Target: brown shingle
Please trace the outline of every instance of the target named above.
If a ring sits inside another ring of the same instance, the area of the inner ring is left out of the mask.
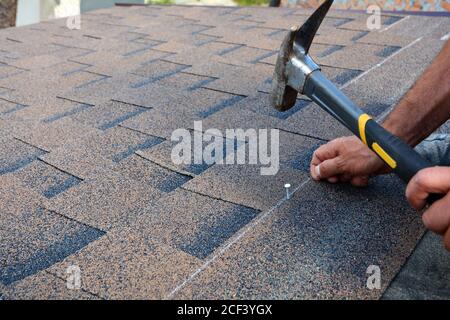
[[[199,266],[200,260],[172,247],[153,241],[146,242],[131,230],[127,229],[111,230],[106,236],[86,247],[82,250],[50,268],[49,272],[60,277],[66,277],[66,270],[68,266],[75,265],[79,266],[82,272],[82,288],[103,298],[112,299],[161,299],[167,296],[173,288]]]

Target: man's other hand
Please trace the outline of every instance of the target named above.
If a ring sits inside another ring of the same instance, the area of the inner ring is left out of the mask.
[[[311,175],[314,180],[326,180],[332,183],[340,182],[349,182],[355,186],[367,186],[370,176],[389,172],[389,169],[379,157],[359,140],[356,136],[337,138],[318,148],[313,155],[310,166],[310,171]]]
[[[434,232],[444,236],[444,244],[446,249],[450,251],[450,167],[434,167],[421,170],[412,178],[407,186],[406,193],[406,197],[411,205],[418,210],[422,209],[425,206],[427,197],[431,193],[435,193],[446,194],[443,198],[433,203],[423,214],[422,219],[425,226]]]

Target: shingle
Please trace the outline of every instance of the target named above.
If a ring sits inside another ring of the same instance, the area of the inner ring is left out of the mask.
[[[53,67],[52,70],[57,69],[54,71],[59,71],[61,76],[65,77],[69,76],[75,73],[88,69],[91,65],[76,62],[72,60],[68,61],[65,61]]]
[[[295,188],[306,178],[307,174],[282,166],[275,175],[263,176],[260,171],[261,166],[257,165],[219,165],[212,167],[204,172],[200,176],[193,179],[184,185],[186,189],[216,198],[228,201],[261,210],[267,210],[276,205],[278,201],[284,197],[286,192],[284,188],[285,183],[289,183]],[[241,179],[242,175],[246,177],[246,180]]]
[[[163,166],[182,173],[186,175],[198,175],[202,173],[217,162],[222,162],[226,156],[235,152],[245,144],[245,142],[235,139],[228,139],[222,136],[216,136],[208,132],[202,133],[199,131],[195,131],[189,130],[190,142],[186,142],[191,146],[190,162],[177,164],[173,162],[172,155],[175,146],[182,141],[176,140],[167,140],[155,147],[151,149],[136,152],[141,156]],[[215,150],[213,151],[214,162],[210,163],[205,160],[206,148],[213,141],[222,144],[222,149],[220,150],[221,154],[215,154]],[[194,140],[196,139],[202,139],[202,158],[196,162],[195,158]],[[195,135],[201,135],[199,138],[196,138]],[[232,146],[230,151],[228,144]]]
[[[368,31],[359,31],[335,28],[330,28],[324,27],[320,29],[320,30],[314,40],[314,42],[325,44],[334,45],[339,45],[344,46],[351,45],[355,41],[366,35]]]
[[[202,34],[205,34],[214,37],[216,41],[220,41],[229,43],[247,45],[245,46],[252,47],[267,50],[277,50],[279,47],[279,42],[273,39],[271,39],[261,34],[260,35],[256,34],[253,29],[244,30],[238,26],[230,26],[226,28],[217,28],[206,31]]]
[[[200,120],[198,116],[193,112],[184,110],[184,112],[176,109],[177,105],[171,104],[166,108],[158,109],[154,109],[122,122],[124,127],[160,137],[169,138],[174,130],[180,128],[190,128],[195,120]],[[179,117],[172,117],[176,111]]]
[[[58,111],[55,113],[48,116],[41,120],[44,123],[50,123],[61,119],[66,117],[70,117],[82,112],[92,107],[92,105],[88,105],[88,104],[69,101],[67,104],[69,105],[66,110],[61,110],[59,113]]]
[[[371,32],[356,41],[356,43],[363,43],[383,45],[401,46],[405,46],[418,38],[413,35],[409,35],[401,36],[395,34],[390,31],[386,31],[382,32]]]
[[[168,87],[179,90],[193,91],[201,88],[205,86],[216,79],[212,77],[198,75],[185,72],[180,72],[158,80],[158,85]]]
[[[225,76],[206,85],[205,87],[216,90],[224,91],[230,93],[238,95],[250,95],[256,92],[257,88],[268,78],[272,76],[273,72],[273,67],[268,65],[262,64],[258,64],[251,68],[252,69],[252,73],[232,73],[231,71]],[[194,70],[190,72],[196,73]]]
[[[243,74],[243,70],[246,70],[241,66],[229,65],[215,61],[205,61],[197,63],[185,71],[194,74],[212,77],[216,78],[220,78],[225,76],[229,74],[233,74],[238,73]]]
[[[310,104],[307,100],[302,100],[300,95],[296,106],[286,112],[278,112],[269,105],[267,94],[256,94],[242,100],[233,106],[220,111],[203,120],[203,129],[216,128],[225,132],[227,128],[254,129],[278,128],[297,133],[324,139],[334,136],[339,133],[346,134],[346,130],[327,114],[314,104]]]
[[[85,126],[68,117],[57,121],[46,123],[41,123],[33,126],[33,130],[29,133],[18,135],[23,141],[47,151],[53,150],[59,147],[68,147],[72,144],[75,144],[80,141],[88,140],[91,135],[100,134],[100,130]]]
[[[431,61],[441,48],[442,43],[436,40],[430,39],[423,39],[414,43],[406,50],[401,52],[397,51],[397,55],[388,60],[380,67],[375,69],[369,73],[361,80],[345,88],[344,92],[364,108],[366,104],[370,106],[383,105],[394,105],[414,83],[417,77],[423,72],[426,67],[425,61]],[[360,94],[364,91],[364,95]]]
[[[260,21],[245,19],[248,18],[244,15],[242,19],[237,19],[233,21],[232,25],[237,27],[241,29],[242,30],[251,30],[255,31],[255,27],[256,28],[261,25],[264,24],[264,21]],[[252,17],[247,17],[250,18]]]
[[[330,140],[340,136],[345,136],[352,133],[330,115],[314,103],[312,103],[284,121],[281,128],[291,132],[310,136],[322,139]]]
[[[401,48],[402,47],[394,46],[389,46],[385,47],[375,54],[378,56],[383,57],[385,58],[389,56]]]
[[[449,24],[449,17],[440,17],[418,16],[410,16],[409,18],[404,20],[393,26],[389,30],[391,33],[400,36],[408,36],[412,35],[417,38],[426,36],[428,38],[433,38],[438,39],[446,34],[450,31],[448,26]]]
[[[360,39],[363,38],[371,32],[369,31],[361,31],[357,33],[356,33],[350,40],[354,42],[355,42]]]
[[[1,86],[0,87],[0,95],[2,95],[11,91],[13,90],[7,87]]]
[[[180,53],[190,51],[198,52],[199,51],[203,52],[207,48],[209,49],[209,46],[215,43],[215,42],[207,44],[202,47],[197,47],[192,44],[181,43],[177,41],[173,40],[168,40],[154,47],[154,50],[159,50],[157,51],[163,52],[170,53],[170,58],[167,60],[172,61],[172,57],[175,61],[174,62],[184,64],[190,64],[184,62],[184,59],[192,59],[193,57],[188,58],[183,55],[176,55],[176,53]],[[207,50],[207,54],[211,54],[210,50]],[[183,61],[177,61],[177,57],[179,59],[183,59]]]
[[[170,53],[150,49],[131,56],[127,56],[125,57],[113,51],[97,51],[84,56],[71,59],[73,61],[90,65],[88,68],[89,71],[101,74],[109,75],[111,76],[115,74],[130,71],[142,64],[143,65],[150,63],[158,59],[170,57]],[[117,64],[121,66],[119,70]]]
[[[244,46],[239,46],[234,50],[220,54],[224,58],[229,61],[235,64],[244,63],[255,63],[259,62],[264,59],[274,55],[276,56],[277,52],[275,51],[266,50],[255,48]]]
[[[25,132],[29,129],[28,124],[21,121],[8,119],[9,120],[4,120],[0,118],[0,132],[3,139],[17,137],[17,134]]]
[[[49,272],[60,277],[65,277],[67,266],[76,265],[80,267],[82,274],[82,288],[103,298],[112,299],[161,299],[167,296],[173,288],[199,266],[199,260],[181,251],[155,241],[146,243],[132,231],[128,229],[110,231],[106,236],[88,246],[79,252],[50,268]]]
[[[61,77],[61,73],[65,72],[64,67],[60,69],[61,64],[58,64],[55,69],[44,69],[34,72],[28,72],[9,78],[5,85],[10,88],[15,90],[11,95],[10,99],[23,104],[44,106],[55,101],[56,96],[60,97],[71,88],[69,92],[88,92],[95,91],[95,88],[108,86],[112,81],[106,76],[81,70],[77,72],[73,72],[66,76]],[[83,99],[72,98],[71,100],[77,101],[88,104],[94,104],[97,102],[93,99],[89,99],[88,95],[85,96],[79,95]]]
[[[144,78],[139,76],[128,73],[121,73],[117,75],[103,79],[103,81],[99,81],[87,86],[73,86],[59,94],[60,97],[75,101],[77,101],[88,104],[96,105],[112,99],[132,104],[151,107],[152,106],[146,104],[150,102],[149,99],[140,99],[137,103],[134,98],[126,89],[132,84],[144,80]]]
[[[4,292],[4,294],[1,298],[5,300],[94,300],[98,299],[96,296],[84,291],[77,289],[68,289],[67,286],[66,281],[56,277],[44,271],[42,271],[34,275],[26,278],[9,286]],[[33,291],[29,289],[33,287]]]
[[[274,17],[270,19],[267,19],[264,25],[261,25],[267,28],[279,28],[287,30],[289,30],[292,26],[299,25],[306,21],[307,17],[308,17],[306,12],[302,16],[298,15],[291,15],[293,14],[282,16]]]
[[[57,58],[70,60],[71,59],[83,56],[92,52],[94,50],[84,48],[80,48],[75,46],[69,46],[61,44],[55,43],[56,46],[61,48],[62,49],[52,52],[52,55],[57,57]]]
[[[86,224],[106,231],[116,225],[120,225],[133,216],[139,214],[140,210],[151,204],[155,200],[160,198],[162,193],[143,183],[139,183],[135,180],[127,179],[115,173],[106,173],[100,177],[87,180],[46,201],[46,207],[57,212],[61,212],[66,216]]]
[[[0,98],[0,117],[3,116],[13,113],[27,107],[28,106],[20,103],[19,103]]]
[[[321,144],[325,143],[325,141],[320,140],[291,133],[290,132],[280,131],[279,135],[280,143],[280,148],[279,153],[280,161],[281,165],[286,165],[290,167],[298,170],[305,173],[309,173],[309,166],[313,151]]]
[[[162,142],[162,139],[131,130],[121,127],[115,127],[102,134],[100,134],[85,143],[89,150],[104,155],[114,161],[118,162],[132,155],[136,151],[150,148]]]
[[[339,26],[339,27],[347,29],[356,30],[366,31],[367,29],[367,20],[370,15],[364,15],[364,17],[358,19],[354,19],[344,23]],[[405,15],[383,15],[383,13],[380,17],[381,23],[381,27],[384,28],[388,27],[393,24],[397,22],[398,22],[406,17]],[[377,30],[373,30],[375,34]]]
[[[161,41],[153,40],[148,39],[150,40],[144,42],[128,41],[123,43],[119,46],[111,49],[116,53],[125,57],[133,56],[137,54],[139,54],[151,49],[152,48],[161,43]]]
[[[317,56],[318,58],[322,58],[332,54],[335,52],[340,50],[344,48],[344,46],[336,45],[322,45],[322,48],[320,48],[320,44],[316,44],[312,49],[310,52],[311,56]]]
[[[175,34],[169,38],[172,40],[175,40],[184,43],[188,44],[192,44],[198,47],[214,42],[222,38],[216,36],[207,34],[206,33],[202,33],[200,34],[182,35],[182,36]]]
[[[200,259],[205,259],[219,247],[225,243],[229,238],[253,219],[259,214],[258,210],[211,198],[188,191],[179,189],[157,203],[140,215],[133,226],[145,239],[156,239],[161,242],[176,248]]]
[[[185,175],[179,173],[168,169],[146,159],[137,155],[134,155],[114,166],[113,170],[124,177],[134,179],[140,183],[147,184],[156,189],[162,192],[170,192],[180,187],[192,178],[191,176]]]
[[[3,205],[0,214],[2,218],[0,226],[2,237],[5,241],[2,246],[0,280],[5,286],[43,270],[101,236],[103,232],[69,219],[57,213],[45,209],[39,195],[26,187],[20,180],[9,175],[1,176],[0,198]]]
[[[201,33],[215,27],[204,24],[198,23],[192,22],[187,22],[180,25],[181,28],[183,28],[183,32],[192,34],[196,34]]]
[[[1,63],[0,66],[4,67],[4,66],[8,64],[8,62],[16,60],[18,58],[17,54],[14,53],[9,50],[1,49],[0,50],[0,59]],[[2,46],[6,46],[4,43],[3,39],[0,39],[0,44],[1,42]]]
[[[294,194],[292,199],[284,203],[243,236],[243,240],[236,243],[209,265],[204,272],[194,276],[188,284],[175,293],[174,298],[202,298],[237,299],[241,298],[298,299],[356,298],[373,299],[379,297],[401,265],[409,255],[416,241],[421,237],[423,230],[419,216],[404,206],[404,201],[401,197],[401,187],[396,180],[388,177],[380,177],[369,189],[362,189],[358,192],[348,192],[350,187],[322,184],[311,182]],[[368,290],[366,286],[367,278],[366,270],[371,265],[378,265],[383,275],[381,285],[383,290]],[[390,200],[390,207],[385,207],[386,199]],[[336,198],[340,199],[338,204]]]
[[[78,113],[71,116],[71,118],[82,123],[82,124],[95,127],[101,130],[107,130],[114,127],[131,118],[149,110],[142,107],[113,100],[107,101],[91,108],[87,108]]]
[[[96,131],[78,139],[74,139],[69,143],[63,145],[59,144],[50,147],[52,151],[48,156],[41,159],[63,170],[82,178],[89,177],[108,170],[112,166],[114,162],[118,163],[131,156],[137,151],[151,148],[163,141],[163,139],[132,130],[118,126],[105,131]]]
[[[212,105],[207,109],[203,111],[201,111],[197,113],[201,118],[205,118],[223,109],[234,105],[243,99],[244,99],[244,97],[239,95],[230,95],[228,98],[224,99]]]
[[[341,86],[348,82],[362,73],[364,71],[352,69],[345,69],[335,68],[323,66],[322,68],[321,66],[322,71],[335,85],[340,86]]]
[[[99,22],[94,19],[90,20],[86,19],[85,23],[84,23],[82,28],[86,28],[86,31],[82,33],[91,37],[106,38],[111,37],[117,34],[133,29],[132,27],[125,25],[107,23]]]
[[[30,207],[28,212],[22,214],[14,217],[14,228],[20,227],[20,230],[10,229],[11,225],[5,225],[13,235],[2,249],[7,252],[1,256],[6,257],[7,264],[2,261],[1,275],[0,280],[3,284],[7,285],[25,278],[47,268],[71,254],[77,251],[89,243],[96,240],[104,234],[101,231],[84,225],[57,214],[38,207],[34,208]],[[15,250],[22,250],[20,257],[15,252]]]
[[[21,141],[16,139],[6,138],[2,138],[0,141],[1,145],[0,152],[0,175],[9,173],[14,172],[26,166],[37,159],[40,156],[46,153],[44,150],[32,146]]]
[[[26,72],[25,70],[9,65],[1,63],[0,64],[0,79],[4,79],[21,73]]]
[[[138,88],[158,81],[176,74],[190,67],[188,65],[178,64],[161,60],[157,60],[139,68],[133,71],[133,73],[145,78],[141,81],[136,83],[131,84],[131,88]]]
[[[276,128],[281,127],[287,122],[277,117],[270,116],[254,112],[250,109],[258,109],[258,105],[249,108],[246,102],[249,101],[255,101],[255,98],[249,97],[228,108],[223,109],[204,119],[202,123],[204,130],[211,128],[215,128],[225,132],[226,129],[234,128],[238,128],[246,130],[251,129]],[[293,117],[295,114],[287,118]]]
[[[15,57],[14,61],[18,61],[23,60],[28,65],[32,67],[32,60],[38,61],[48,61],[51,65],[51,61],[44,57],[47,55],[51,56],[64,48],[54,43],[50,33],[43,29],[39,30],[25,25],[24,28],[20,28],[20,30],[15,30],[14,33],[7,36],[8,47]]]
[[[445,300],[449,298],[449,288],[450,282],[448,277],[449,269],[450,253],[442,248],[443,245],[440,236],[430,231],[427,231],[406,263],[399,272],[395,279],[384,293],[381,299],[389,300],[426,299]]]
[[[13,65],[18,68],[30,70],[43,68],[52,66],[61,62],[62,60],[63,59],[56,57],[58,56],[50,55],[42,55],[40,56],[34,56],[29,58],[21,59],[18,60],[13,62]]]
[[[359,44],[354,45],[345,47],[344,49],[335,52],[325,57],[321,57],[319,60],[320,63],[325,65],[351,69],[365,70],[376,64],[382,60],[386,56],[378,54],[385,48],[373,45]],[[390,53],[387,51],[383,51],[383,53]]]
[[[18,216],[32,208],[36,208],[42,206],[42,197],[36,192],[25,187],[11,174],[0,175],[0,186],[2,205],[0,212],[3,221],[12,217]],[[3,233],[7,235],[8,228],[6,228]]]
[[[123,126],[146,133],[162,137],[170,137],[173,131],[179,128],[192,128],[194,121],[201,120],[221,111],[232,107],[241,101],[243,97],[224,92],[200,88],[188,89],[192,87],[188,87],[182,91],[173,92],[169,95],[163,97],[156,103],[154,109],[127,120],[123,122]]]
[[[23,183],[27,187],[35,190],[47,198],[51,198],[80,183],[82,180],[72,175],[68,174],[53,167],[39,160],[36,160],[16,172],[15,177]]]

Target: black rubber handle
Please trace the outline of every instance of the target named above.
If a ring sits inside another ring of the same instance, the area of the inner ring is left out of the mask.
[[[388,165],[392,168],[395,173],[404,181],[408,183],[417,172],[425,168],[433,166],[429,162],[418,154],[414,149],[397,137],[386,130],[375,121],[373,119],[369,119],[365,126],[365,137],[367,145]],[[445,195],[441,194],[430,194],[426,203],[431,204],[440,199]]]
[[[365,126],[366,144],[385,161],[402,180],[408,183],[413,176],[420,170],[432,166],[427,160],[423,158],[412,148],[400,139],[386,130],[375,121],[371,119],[367,121]]]

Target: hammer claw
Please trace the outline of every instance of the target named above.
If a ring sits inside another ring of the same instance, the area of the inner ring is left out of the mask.
[[[307,54],[318,29],[332,4],[334,0],[327,0],[318,8],[314,12],[300,28],[296,33],[294,44],[295,47],[302,51],[301,54]]]

